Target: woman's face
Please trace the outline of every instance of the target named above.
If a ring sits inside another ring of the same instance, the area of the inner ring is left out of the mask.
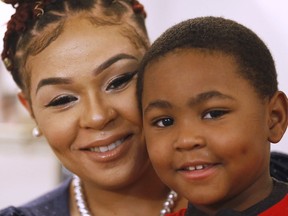
[[[40,53],[35,56],[29,56],[27,66],[31,74],[31,88],[30,92],[33,114],[40,129],[56,154],[65,167],[85,179],[110,187],[116,184],[131,182],[142,174],[149,162],[142,137],[141,119],[137,108],[135,90],[137,68],[145,50],[136,47],[130,40],[119,33],[119,26],[106,26],[98,27],[83,19],[78,18],[72,20],[67,24],[59,37]]]

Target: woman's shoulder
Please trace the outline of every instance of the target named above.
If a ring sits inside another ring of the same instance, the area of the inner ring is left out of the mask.
[[[9,207],[8,207],[2,210],[0,210],[0,216],[32,216],[34,215],[27,212],[26,213],[19,208],[13,207],[15,206],[11,206]]]
[[[11,206],[0,211],[0,216],[56,216],[60,215],[67,216],[69,215],[69,187],[71,180],[72,179],[67,179],[55,189],[19,207],[17,207]]]

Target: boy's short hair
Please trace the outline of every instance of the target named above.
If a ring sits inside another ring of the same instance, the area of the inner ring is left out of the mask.
[[[144,71],[147,65],[153,62],[167,54],[176,50],[189,48],[196,49],[200,49],[206,51],[212,51],[221,52],[234,57],[239,67],[239,75],[249,81],[259,95],[259,96],[264,98],[273,96],[278,89],[277,75],[273,58],[269,50],[262,40],[252,31],[244,26],[234,21],[225,18],[208,16],[209,17],[201,17],[187,20],[173,26],[167,30],[154,42],[149,50],[143,58],[139,71],[137,86],[137,92],[140,108],[141,106]]]

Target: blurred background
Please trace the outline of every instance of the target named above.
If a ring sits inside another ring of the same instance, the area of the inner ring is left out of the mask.
[[[19,205],[55,187],[63,179],[63,170],[60,164],[51,151],[44,138],[33,138],[31,133],[32,129],[35,125],[28,114],[20,105],[16,96],[18,89],[13,82],[9,74],[5,69],[1,61],[0,66],[0,195],[0,209],[12,204]],[[146,22],[151,41],[153,42],[161,33],[169,27],[183,20],[194,17],[210,15],[219,16],[232,19],[248,27],[258,34],[268,46],[274,58],[278,72],[279,88],[288,95],[288,39],[288,28],[287,24],[288,16],[287,10],[288,4],[286,0],[241,0],[236,1],[224,0],[139,0],[145,7],[148,16]],[[0,49],[2,53],[3,37],[6,28],[6,24],[14,11],[11,6],[0,2]],[[276,145],[272,145],[272,150],[288,153],[288,133],[287,131],[281,142]]]

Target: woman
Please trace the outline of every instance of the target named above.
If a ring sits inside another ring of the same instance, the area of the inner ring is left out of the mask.
[[[5,0],[15,7],[16,11],[9,22],[4,40],[3,61],[21,90],[18,97],[37,124],[36,135],[43,134],[56,155],[64,166],[75,174],[73,181],[69,180],[54,191],[18,208],[12,207],[2,210],[0,215],[59,215],[63,216],[108,215],[163,215],[167,212],[176,210],[186,205],[184,200],[176,200],[176,195],[159,180],[149,161],[143,139],[141,119],[137,108],[135,90],[135,82],[138,65],[149,44],[144,23],[145,12],[140,2],[125,0],[63,0],[23,1]]]

